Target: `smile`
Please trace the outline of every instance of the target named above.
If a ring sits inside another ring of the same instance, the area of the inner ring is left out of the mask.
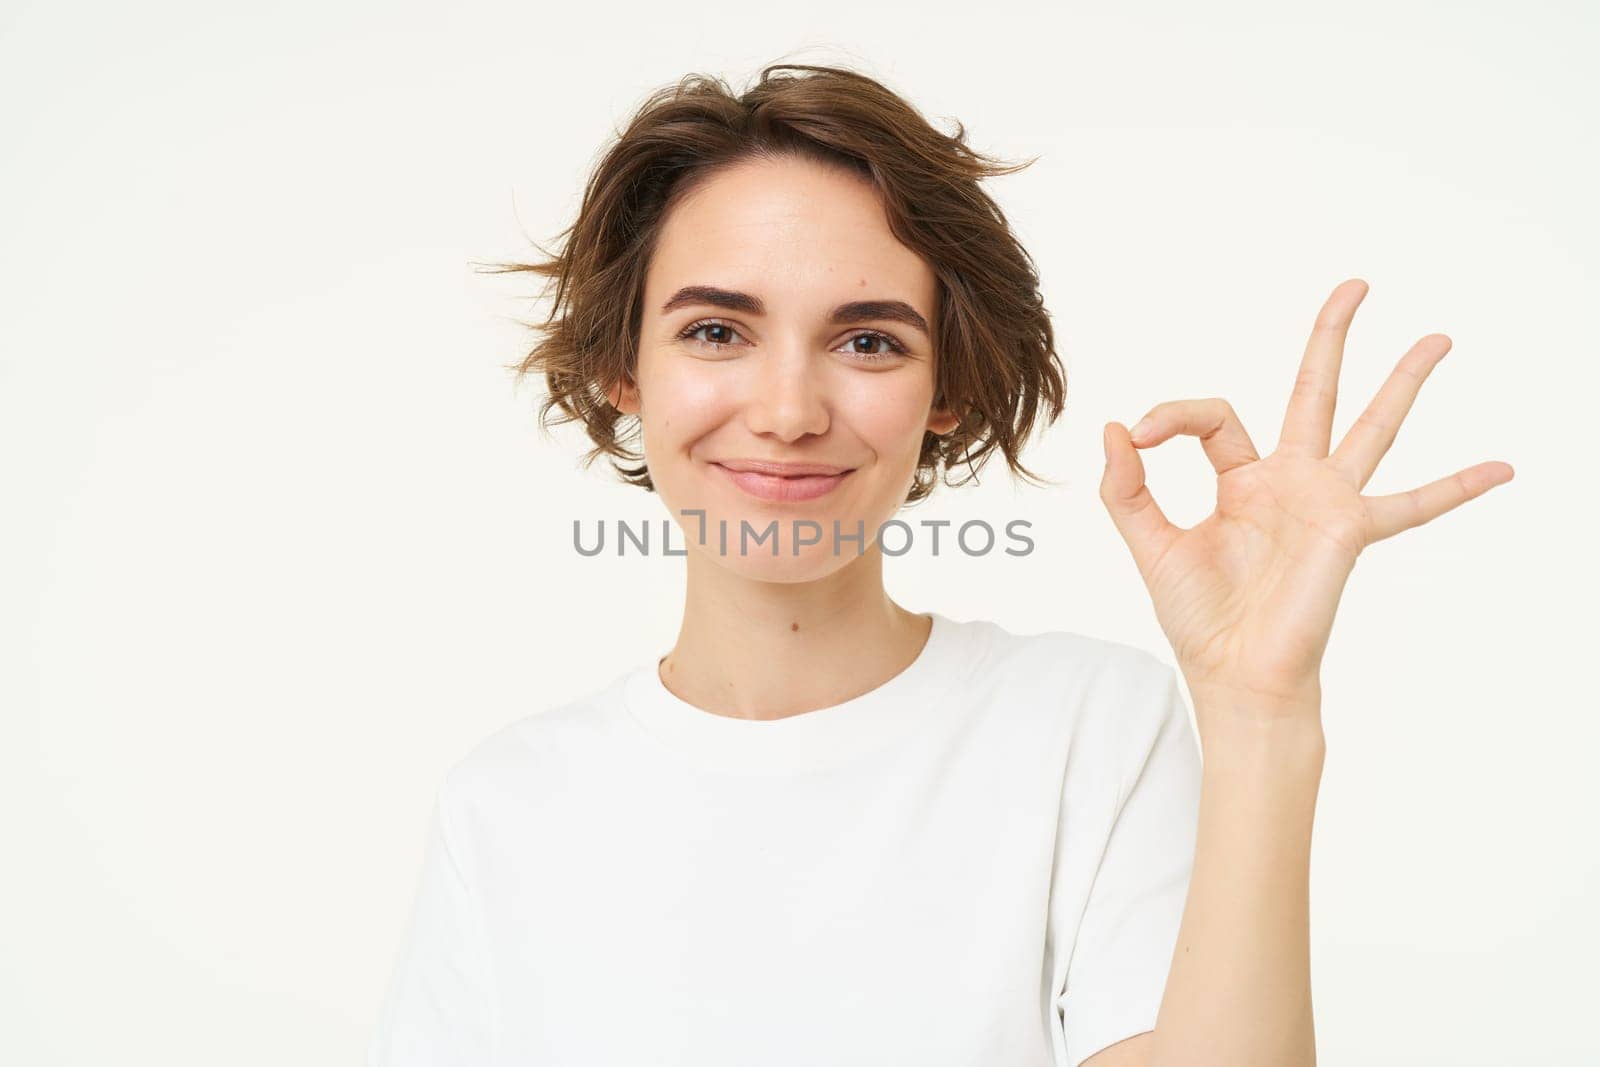
[[[793,502],[814,500],[828,494],[853,473],[851,469],[835,475],[812,474],[795,476],[784,476],[748,471],[735,471],[716,463],[710,463],[737,487],[753,497],[770,502]]]

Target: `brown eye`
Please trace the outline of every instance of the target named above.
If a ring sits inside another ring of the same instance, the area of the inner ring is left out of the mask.
[[[696,340],[715,349],[728,347],[733,343],[725,338],[738,335],[738,331],[728,324],[714,320],[703,320],[692,324],[679,334],[680,338]],[[717,335],[702,340],[693,336],[703,331],[717,331]]]
[[[863,362],[881,362],[893,359],[906,351],[903,345],[890,335],[876,331],[868,331],[854,336],[848,342],[852,346],[852,354]],[[872,350],[880,341],[887,347],[882,351]],[[867,348],[855,347],[857,342],[867,342]]]

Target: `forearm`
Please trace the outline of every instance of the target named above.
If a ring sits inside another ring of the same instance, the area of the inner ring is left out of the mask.
[[[1309,874],[1312,825],[1324,754],[1319,700],[1311,698],[1292,709],[1241,704],[1195,694],[1204,763],[1196,851],[1185,908],[1153,1039],[1151,1067],[1308,1067],[1316,1062],[1309,966]]]

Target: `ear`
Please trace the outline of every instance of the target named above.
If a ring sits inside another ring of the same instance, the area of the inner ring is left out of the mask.
[[[613,385],[607,392],[607,398],[613,407],[623,414],[633,414],[638,412],[639,408],[638,388],[631,382],[624,380]]]
[[[934,408],[931,413],[927,425],[928,429],[938,435],[947,433],[959,425],[959,419],[946,408]]]

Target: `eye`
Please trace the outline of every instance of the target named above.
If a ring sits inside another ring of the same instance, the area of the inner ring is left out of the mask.
[[[892,335],[877,330],[868,330],[852,335],[845,343],[853,346],[864,339],[874,343],[881,342],[886,346],[887,351],[873,351],[852,347],[850,354],[859,362],[870,363],[887,362],[907,353],[906,348]],[[688,339],[717,351],[734,346],[730,340],[702,339],[694,336],[702,331],[718,331],[724,336],[739,336],[738,331],[729,324],[715,319],[703,319],[692,323],[678,334],[679,339]]]
[[[726,334],[737,335],[738,331],[728,324],[717,320],[700,320],[687,327],[678,335],[680,339],[692,339],[715,350],[731,347],[731,342],[725,341],[701,340],[692,336],[703,330],[718,330]]]
[[[881,362],[891,360],[906,352],[905,347],[894,337],[885,333],[870,330],[854,335],[847,343],[852,345],[864,339],[875,342],[882,341],[887,347],[887,351],[881,352],[863,351],[854,347],[851,354],[866,362]]]

